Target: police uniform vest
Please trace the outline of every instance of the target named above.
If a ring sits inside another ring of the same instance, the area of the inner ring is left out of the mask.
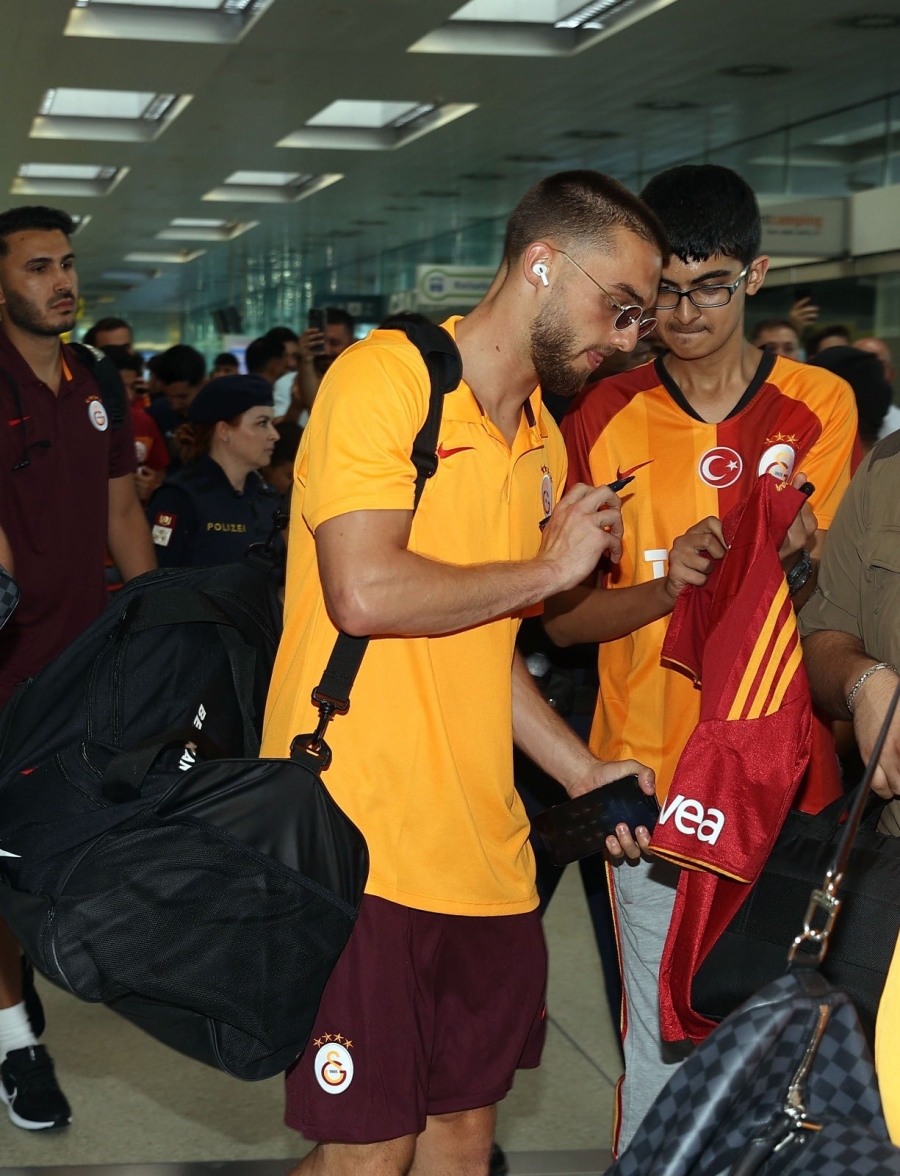
[[[236,491],[221,466],[210,455],[204,455],[170,475],[148,503],[148,517],[160,566],[209,566],[242,561],[247,548],[254,543],[265,541],[272,529],[274,513],[279,503],[279,495],[254,471],[248,475],[243,492]]]

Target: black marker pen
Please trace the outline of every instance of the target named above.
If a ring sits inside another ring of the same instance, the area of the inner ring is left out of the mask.
[[[620,491],[635,479],[635,474],[627,477],[616,480],[609,484],[608,487],[611,491],[616,492]],[[539,522],[540,529],[543,530],[549,522],[552,516],[548,515]]]
[[[635,480],[635,474],[627,477],[621,478],[610,483],[607,487],[614,492],[618,492],[625,488],[629,483]]]

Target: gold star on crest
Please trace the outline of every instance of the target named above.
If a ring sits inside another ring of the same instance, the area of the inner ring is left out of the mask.
[[[345,1038],[344,1040],[344,1044],[347,1049],[351,1049],[353,1044],[350,1040]]]
[[[318,1038],[320,1039],[315,1039],[314,1044],[315,1048],[321,1048],[323,1042],[322,1038]]]

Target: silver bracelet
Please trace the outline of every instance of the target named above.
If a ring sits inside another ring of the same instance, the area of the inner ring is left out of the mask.
[[[849,713],[853,716],[853,702],[856,695],[862,686],[870,676],[879,671],[887,669],[895,673],[898,673],[897,669],[890,663],[880,662],[866,669],[853,686],[848,695],[846,701],[846,707]]]

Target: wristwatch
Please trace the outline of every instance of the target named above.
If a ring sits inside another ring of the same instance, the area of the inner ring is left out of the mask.
[[[787,579],[789,595],[793,596],[805,586],[811,575],[813,569],[809,551],[804,549],[799,560],[787,574]]]

